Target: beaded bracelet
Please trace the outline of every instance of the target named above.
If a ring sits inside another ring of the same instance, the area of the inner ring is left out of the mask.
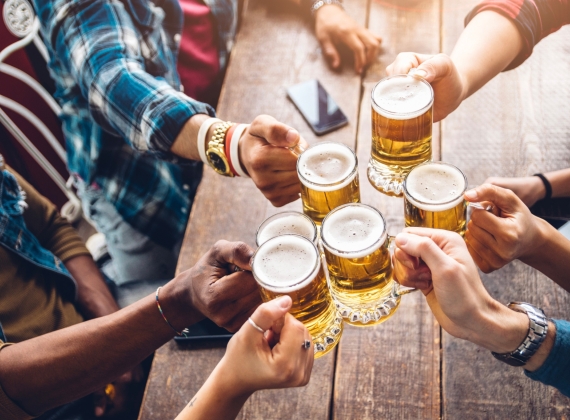
[[[188,331],[186,328],[179,332],[174,328],[170,322],[169,322],[164,314],[159,302],[159,292],[162,287],[158,287],[156,291],[156,296],[155,294],[156,302],[157,306],[160,313],[164,320],[167,324],[178,336],[182,336],[187,337]]]

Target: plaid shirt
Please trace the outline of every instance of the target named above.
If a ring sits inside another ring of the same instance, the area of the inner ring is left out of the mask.
[[[170,247],[182,238],[195,191],[201,177],[201,164],[183,160],[171,154],[170,147],[188,119],[197,113],[216,115],[210,106],[192,99],[181,93],[176,63],[183,16],[178,0],[32,0],[40,21],[42,35],[50,54],[49,70],[56,84],[56,96],[63,109],[61,117],[66,143],[69,170],[82,182],[103,192],[106,199],[112,203],[124,220],[159,244]],[[216,19],[221,63],[224,64],[235,34],[237,14],[237,0],[209,0],[208,4]]]
[[[570,23],[570,0],[484,0],[471,11],[464,20],[466,26],[477,13],[488,10],[496,12],[510,19],[515,23],[523,38],[523,48],[521,52],[505,70],[513,69],[523,63],[532,53],[534,46],[541,40],[548,35],[558,30],[562,26]]]

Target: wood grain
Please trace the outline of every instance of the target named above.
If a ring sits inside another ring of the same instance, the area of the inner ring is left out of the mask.
[[[488,176],[520,176],[568,167],[570,162],[570,105],[567,100],[570,93],[570,79],[568,75],[570,59],[566,53],[570,47],[570,28],[566,27],[544,40],[536,47],[532,57],[517,69],[500,75],[466,101],[443,122],[443,160],[458,165],[466,174],[471,185],[481,184]],[[492,358],[488,351],[443,333],[443,368],[444,418],[480,419],[549,418],[566,419],[570,417],[570,400],[551,388],[526,378],[520,369],[510,367]],[[570,295],[544,276],[519,262],[515,262],[489,275],[481,276],[491,295],[503,303],[515,300],[525,301],[542,307],[549,316],[570,319]],[[462,29],[463,17],[479,0],[444,0],[443,27],[444,38],[443,51],[449,54]]]
[[[355,75],[348,63],[339,73],[329,70],[324,61],[309,22],[300,18],[295,9],[278,2],[249,0],[230,61],[218,110],[219,117],[233,121],[249,122],[259,114],[268,114],[297,129],[310,144],[322,140],[339,141],[354,147],[356,136],[360,95],[360,76]],[[248,179],[224,179],[206,167],[190,218],[178,265],[178,272],[187,269],[219,239],[240,240],[254,246],[255,229],[268,215],[285,209],[275,209]],[[184,349],[171,342],[157,351],[143,403],[140,419],[173,418],[199,389],[223,354],[224,348],[200,348]],[[336,352],[330,354],[316,361],[310,384],[306,388],[260,392],[251,397],[240,414],[240,419],[328,419],[332,396],[333,376]],[[286,97],[287,86],[317,77],[351,121],[348,126],[317,139],[300,115]],[[346,10],[361,24],[365,23],[368,3],[357,0],[345,1]],[[298,200],[285,208],[302,209]]]
[[[334,419],[415,419],[440,417],[440,329],[420,292],[403,297],[397,313],[383,324],[368,328],[346,327],[338,350],[335,380]],[[370,156],[371,138],[371,105],[370,94],[377,81],[386,76],[385,67],[392,62],[399,51],[418,51],[436,54],[439,50],[439,1],[373,2],[370,10],[369,27],[373,32],[383,37],[384,50],[377,64],[370,68],[363,84],[363,97],[361,103],[357,147],[360,170],[362,201],[379,209],[386,217],[390,233],[394,235],[403,228],[403,199],[388,197],[378,192],[371,186],[366,177],[366,167]],[[434,127],[434,158],[439,159],[439,124]]]

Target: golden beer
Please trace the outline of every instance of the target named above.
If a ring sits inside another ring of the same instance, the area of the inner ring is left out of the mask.
[[[400,298],[397,293],[397,285],[392,278],[392,270],[390,254],[388,247],[389,243],[385,221],[381,213],[369,206],[361,204],[348,204],[334,210],[323,220],[321,236],[328,270],[331,292],[346,323],[358,326],[369,326],[383,322],[394,314],[400,302]]]
[[[320,225],[325,216],[333,209],[344,204],[360,202],[360,195],[357,158],[353,151],[348,147],[339,143],[323,142],[309,148],[300,155],[297,164],[298,175],[301,182],[301,194],[303,206],[303,212],[311,218],[316,224]]]
[[[424,227],[442,229],[453,231],[464,237],[466,226],[466,203],[463,196],[467,188],[467,180],[464,174],[455,166],[441,162],[428,162],[414,168],[408,175],[404,183],[404,203],[405,223],[406,227]]]
[[[253,274],[259,285],[263,301],[268,301],[285,294],[290,296],[293,302],[290,313],[307,327],[313,339],[315,358],[320,357],[332,350],[339,341],[342,334],[342,319],[337,310],[329,290],[321,262],[320,254],[313,242],[301,236],[288,234],[270,239],[263,243],[254,254],[252,262]]]
[[[259,227],[256,234],[256,245],[259,246],[271,238],[287,234],[293,234],[305,237],[316,244],[318,237],[317,227],[310,217],[304,214],[294,211],[287,211],[275,214],[264,221]]]
[[[403,180],[412,168],[431,159],[433,90],[427,81],[408,75],[397,75],[382,79],[374,88],[372,92],[372,138],[371,157],[368,168],[368,179],[374,187],[385,194],[393,196],[401,196]]]

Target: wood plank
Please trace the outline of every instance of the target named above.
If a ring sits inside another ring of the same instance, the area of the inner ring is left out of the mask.
[[[464,170],[471,185],[482,183],[488,176],[520,176],[568,167],[570,160],[570,105],[567,100],[570,93],[570,81],[568,74],[570,59],[566,53],[570,47],[570,26],[540,42],[529,60],[517,69],[500,75],[480,91],[464,102],[461,107],[443,122],[443,160],[456,164]],[[570,418],[570,400],[551,388],[526,378],[520,369],[510,367],[494,359],[488,351],[443,333],[443,366],[444,418],[478,419],[483,418]],[[512,300],[526,301],[542,307],[548,316],[570,319],[570,295],[541,274],[516,261],[493,274],[481,276],[489,292],[498,300],[505,303]],[[463,17],[479,0],[444,0],[443,28],[444,36],[443,51],[449,54],[463,27]]]
[[[440,342],[440,329],[422,295],[417,292],[404,297],[396,314],[385,323],[369,328],[346,327],[338,352],[333,413],[335,419],[351,419],[440,418]],[[388,197],[376,191],[366,179],[366,168],[371,148],[371,109],[370,94],[376,82],[386,76],[385,69],[400,51],[419,51],[427,53],[439,52],[439,1],[423,0],[419,1],[373,1],[368,25],[373,31],[383,37],[384,50],[377,64],[370,68],[363,84],[363,98],[361,102],[357,148],[360,170],[362,201],[379,209],[386,217],[390,234],[394,235],[403,229],[403,199]],[[439,160],[439,124],[434,127],[434,158]]]
[[[304,138],[313,143],[317,140],[293,105],[286,98],[286,87],[313,78],[318,78],[349,118],[350,125],[318,139],[337,141],[353,146],[355,142],[360,93],[360,77],[354,74],[348,64],[339,72],[330,71],[324,62],[309,22],[301,20],[296,11],[279,2],[249,0],[228,69],[218,111],[221,118],[247,123],[259,114],[266,113],[298,129]],[[219,239],[240,240],[255,246],[254,236],[257,227],[267,215],[277,211],[247,179],[225,179],[207,168],[196,198],[179,260],[178,271],[186,270]],[[142,407],[140,419],[172,418],[194,395],[223,354],[224,349],[197,348],[183,349],[171,342],[157,351]],[[244,419],[328,419],[332,396],[333,375],[336,353],[332,353],[316,361],[310,384],[306,388],[260,392],[249,400],[238,418]],[[357,0],[344,1],[347,11],[364,25],[368,3]],[[286,207],[301,210],[300,201]]]

